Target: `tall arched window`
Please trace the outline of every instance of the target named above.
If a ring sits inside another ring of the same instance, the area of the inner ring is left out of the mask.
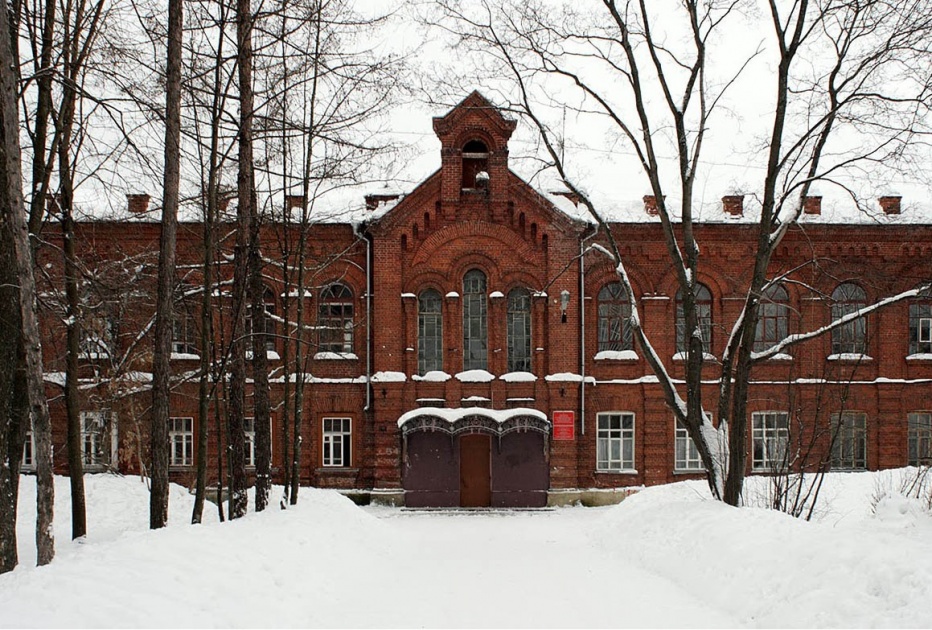
[[[632,329],[630,324],[631,306],[625,288],[620,282],[614,282],[604,286],[598,293],[598,351],[624,351],[633,349]]]
[[[487,315],[486,276],[482,271],[474,269],[465,274],[463,282],[463,370],[482,369],[487,369]]]
[[[319,352],[353,353],[354,324],[353,319],[353,296],[349,288],[339,283],[334,283],[324,288],[321,293],[318,311],[319,343]]]
[[[442,370],[443,366],[441,295],[435,290],[429,289],[421,292],[418,298],[418,371],[422,375],[430,371]]]
[[[250,353],[252,350],[252,336],[264,331],[265,337],[264,343],[267,352],[274,352],[276,349],[276,326],[274,318],[276,311],[274,294],[270,289],[266,287],[263,296],[263,302],[264,312],[262,316],[264,323],[264,329],[255,327],[251,303],[247,306],[245,326],[247,338],[247,347]]]
[[[702,338],[703,352],[709,353],[711,346],[711,310],[712,300],[709,288],[698,282],[695,286],[695,303],[700,333]],[[677,352],[687,352],[687,340],[693,331],[687,331],[685,321],[681,289],[676,293],[676,344]]]
[[[525,288],[516,288],[508,293],[507,328],[508,354],[508,372],[531,371],[531,324],[530,293]]]
[[[867,354],[867,317],[860,317],[832,330],[832,354]],[[861,287],[853,283],[842,283],[832,292],[832,320],[836,321],[865,307],[867,300],[866,294]]]
[[[779,285],[774,285],[763,293],[759,308],[759,317],[757,325],[754,347],[754,351],[759,352],[767,349],[777,344],[786,338],[788,334],[788,295],[785,289]]]

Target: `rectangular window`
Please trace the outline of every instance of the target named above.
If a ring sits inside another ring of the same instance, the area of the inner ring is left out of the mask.
[[[759,472],[776,472],[785,470],[787,463],[789,436],[789,418],[786,412],[758,412],[752,414],[752,434],[753,446],[752,469]]]
[[[854,412],[844,412],[843,414],[832,414],[832,468],[847,470],[864,470],[867,466],[866,452],[867,448],[866,429],[866,414]]]
[[[932,353],[932,304],[910,304],[909,309],[909,354],[927,354]]]
[[[918,412],[908,414],[908,464],[912,466],[927,466],[932,465],[932,412]]]
[[[347,467],[351,465],[351,444],[352,438],[350,418],[323,418],[323,467]]]
[[[30,429],[26,432],[21,469],[30,471],[35,469],[35,447],[34,434],[30,425]]]
[[[675,435],[675,471],[691,471],[695,470],[699,471],[703,470],[703,465],[696,446],[693,440],[689,435],[685,426],[678,420],[676,420]]]
[[[111,463],[109,455],[110,450],[107,431],[110,424],[108,411],[88,411],[80,413],[82,435],[81,442],[83,465],[88,469],[99,469]]]
[[[171,346],[172,353],[179,354],[198,354],[196,341],[197,337],[197,329],[194,315],[183,306],[180,310],[174,314],[173,323],[173,330]]]
[[[634,471],[634,413],[602,413],[597,416],[598,425],[597,448],[597,471]]]
[[[255,467],[256,463],[256,443],[255,420],[253,417],[244,418],[245,465],[248,467]]]
[[[170,466],[177,467],[185,467],[193,465],[193,418],[169,418],[169,425],[170,457]]]

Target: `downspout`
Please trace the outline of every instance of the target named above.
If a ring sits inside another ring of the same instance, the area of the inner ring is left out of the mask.
[[[580,240],[579,271],[580,335],[580,372],[581,376],[580,389],[580,405],[581,435],[585,435],[586,385],[586,358],[585,293],[585,262],[584,260],[586,252],[585,245],[587,241],[595,237],[598,232],[598,226],[593,226],[592,232],[587,236],[583,236]]]
[[[368,231],[364,229],[357,233],[366,241],[366,403],[363,410],[366,413],[370,412],[372,400],[372,386],[371,382],[372,374],[372,345],[371,341],[372,333],[371,321],[372,299],[372,238]]]

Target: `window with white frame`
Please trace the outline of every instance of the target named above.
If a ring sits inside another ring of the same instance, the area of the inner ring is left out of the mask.
[[[909,305],[909,354],[932,354],[932,302],[914,303]]]
[[[915,412],[908,414],[908,464],[912,466],[932,466],[932,412]]]
[[[251,416],[244,419],[244,434],[245,456],[245,465],[248,467],[255,467],[256,463],[256,442],[255,419]]]
[[[348,354],[354,351],[354,318],[353,295],[348,287],[340,283],[334,283],[322,289],[318,309],[319,347],[320,352],[328,352]]]
[[[613,413],[600,413],[597,417],[598,428],[597,443],[597,471],[634,471],[634,422],[635,418],[633,413]]]
[[[80,416],[81,424],[81,448],[83,465],[88,469],[98,469],[110,464],[110,441],[108,437],[108,430],[110,426],[109,412],[99,410],[81,412]]]
[[[689,435],[685,425],[677,419],[675,422],[675,471],[698,471],[703,469],[703,465],[695,443]]]
[[[188,417],[184,418],[179,418],[169,418],[170,465],[171,467],[184,467],[193,465],[193,418]]]
[[[867,466],[867,457],[866,414],[857,412],[844,412],[840,414],[832,414],[832,468],[847,470],[864,470]]]
[[[21,464],[21,470],[34,470],[36,465],[35,458],[35,446],[34,433],[30,422],[30,426],[26,433],[23,451],[23,456]]]
[[[702,340],[703,352],[707,353],[711,352],[712,328],[712,298],[710,290],[704,284],[696,283],[694,290],[695,297],[694,301],[698,327]],[[677,352],[686,352],[689,338],[693,332],[686,330],[685,310],[682,290],[678,290],[675,297],[676,307],[676,346]]]
[[[323,418],[323,467],[349,467],[351,463],[351,447],[352,435],[350,418]]]
[[[752,438],[753,444],[752,467],[753,471],[761,471],[773,472],[785,470],[787,463],[789,436],[789,415],[785,412],[770,412],[757,412],[752,414]]]
[[[859,317],[833,329],[832,330],[832,354],[867,354],[867,317]],[[853,283],[847,282],[838,286],[832,294],[832,320],[836,321],[846,316],[856,313],[867,306],[867,297],[865,291],[859,286]]]
[[[172,331],[171,352],[175,354],[187,354],[194,355],[198,353],[197,342],[197,323],[195,313],[187,302],[183,302],[177,307],[178,311],[174,313],[172,324]]]

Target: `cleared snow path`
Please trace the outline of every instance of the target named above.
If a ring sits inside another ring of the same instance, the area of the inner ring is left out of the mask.
[[[835,474],[827,481],[821,522],[808,523],[766,510],[730,508],[708,499],[704,483],[690,482],[648,489],[611,508],[477,513],[409,512],[386,508],[358,508],[336,492],[304,489],[299,505],[284,512],[276,508],[231,523],[217,524],[215,508],[208,504],[207,525],[187,525],[193,499],[183,488],[173,487],[168,529],[147,531],[148,492],[138,479],[96,474],[86,478],[90,536],[82,544],[69,541],[68,480],[56,478],[56,560],[48,567],[34,568],[35,485],[33,477],[22,477],[18,534],[22,565],[0,579],[0,627],[659,627],[932,627],[932,517],[923,505],[878,490],[900,486],[890,473]],[[757,477],[748,494],[768,480]]]

